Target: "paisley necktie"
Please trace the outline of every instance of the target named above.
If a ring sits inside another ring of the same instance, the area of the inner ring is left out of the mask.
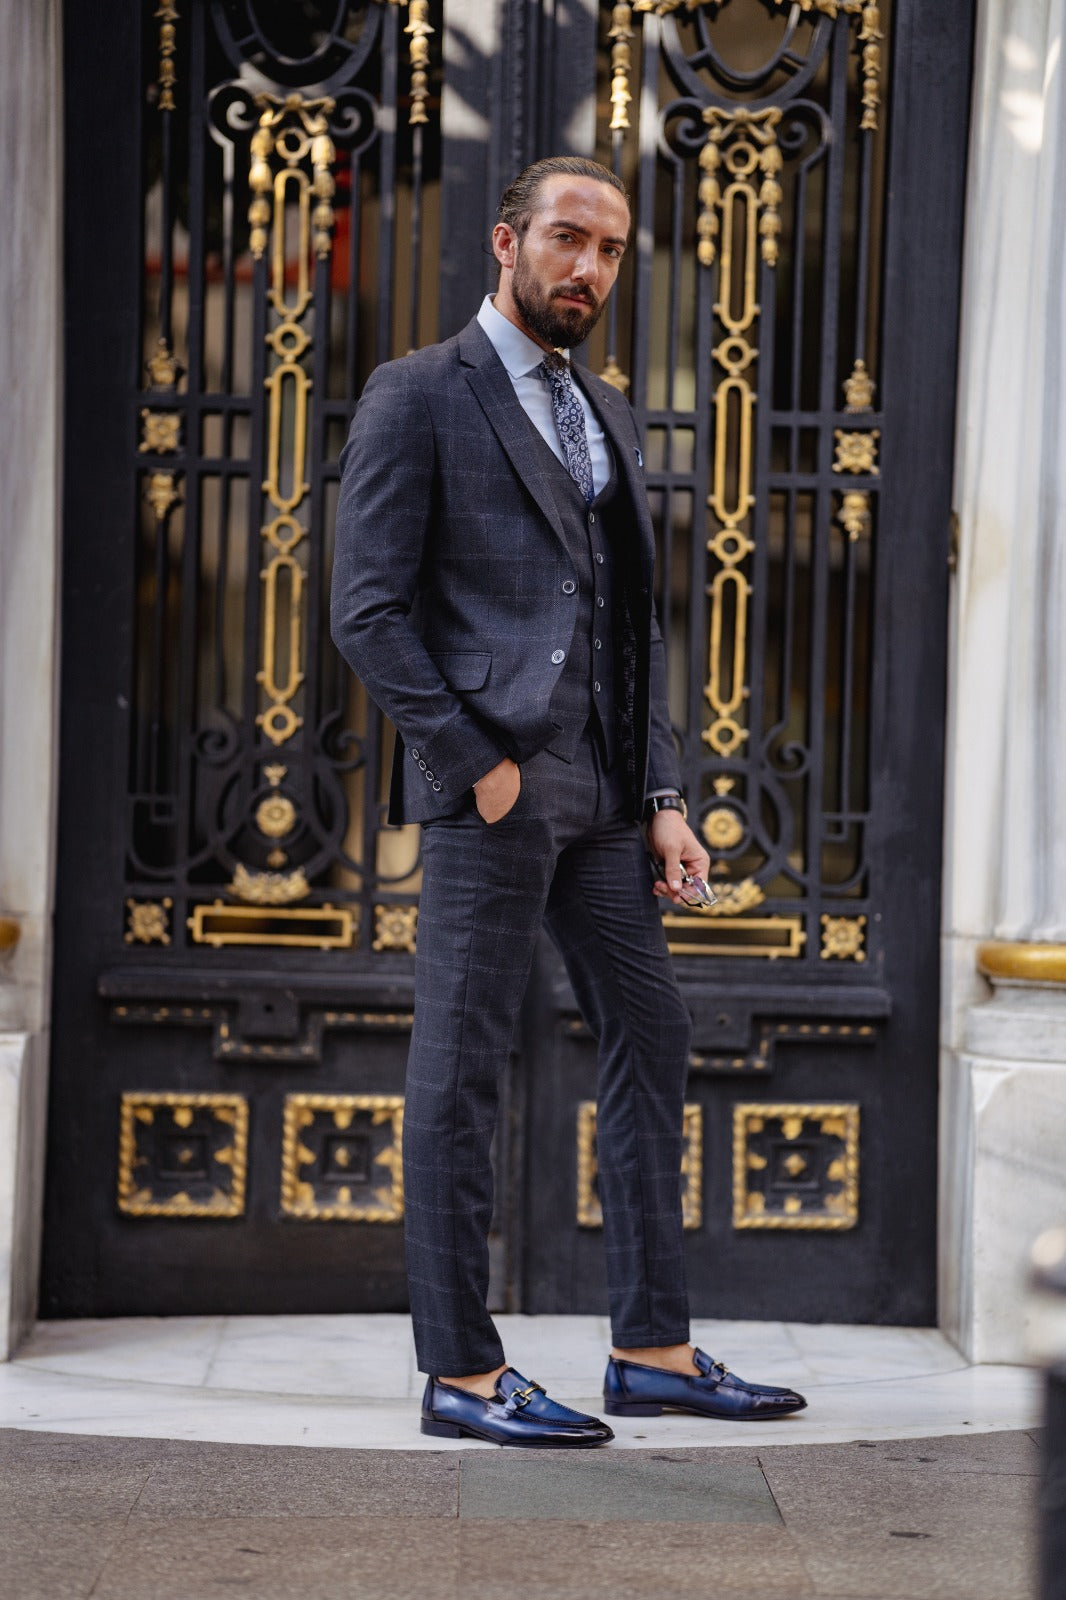
[[[549,385],[555,422],[570,474],[581,490],[587,505],[596,497],[583,410],[571,378],[568,362],[557,352],[550,352],[539,366]]]

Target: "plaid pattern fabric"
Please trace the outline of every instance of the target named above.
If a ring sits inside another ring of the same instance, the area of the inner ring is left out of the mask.
[[[389,820],[412,822],[450,814],[470,786],[506,753],[523,760],[553,740],[550,698],[572,639],[577,607],[562,585],[570,573],[564,534],[543,457],[557,473],[560,465],[550,451],[530,449],[530,425],[497,354],[476,320],[457,337],[376,369],[366,386],[344,450],[337,518],[331,623],[337,647],[398,730]],[[654,541],[633,417],[623,397],[589,373],[577,378],[599,417],[619,471],[619,497],[628,506],[614,542],[614,581],[625,588],[629,628],[619,642],[634,653],[633,743],[628,801],[630,815],[640,816],[646,790],[681,787],[667,706],[665,655],[652,604]]]
[[[416,964],[417,1000],[407,1079],[403,1149],[408,1270],[419,1367],[433,1376],[456,1376],[493,1369],[505,1356],[486,1304],[489,1268],[487,1239],[493,1202],[490,1146],[496,1120],[499,1077],[508,1057],[542,919],[563,957],[585,1020],[598,1040],[598,1155],[613,1339],[624,1348],[686,1341],[688,1332],[680,1195],[683,1096],[688,1064],[690,1021],[676,983],[638,829],[622,818],[622,784],[603,777],[587,737],[571,765],[543,751],[524,764],[521,795],[508,817],[489,827],[471,805],[424,827],[424,871]]]

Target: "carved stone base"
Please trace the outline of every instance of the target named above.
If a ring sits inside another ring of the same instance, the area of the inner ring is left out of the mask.
[[[1026,1360],[1025,1280],[1030,1246],[1041,1231],[1066,1219],[1066,986],[993,980],[993,998],[969,1009],[961,1049],[946,1062],[943,1095],[942,1251],[941,1268],[942,1326],[971,1361],[1018,1362]]]

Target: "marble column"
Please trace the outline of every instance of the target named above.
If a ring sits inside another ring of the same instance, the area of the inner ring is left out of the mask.
[[[0,258],[0,621],[0,1360],[9,1355],[34,1318],[37,1294],[47,1072],[56,734],[61,308],[60,118],[62,105],[58,0],[0,0],[0,193],[4,198],[4,235]]]
[[[1065,0],[980,0],[968,193],[959,399],[956,498],[960,530],[953,613],[946,814],[941,1161],[941,1321],[945,1329],[974,1360],[1018,1360],[1024,1351],[1023,1269],[1028,1245],[1043,1228],[1066,1219],[1066,457],[1066,293],[1062,269],[1066,242],[1066,97],[1063,90]]]

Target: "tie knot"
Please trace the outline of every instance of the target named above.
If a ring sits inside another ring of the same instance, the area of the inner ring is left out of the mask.
[[[565,358],[556,350],[547,352],[542,362],[541,366],[547,377],[569,374],[569,365]]]

